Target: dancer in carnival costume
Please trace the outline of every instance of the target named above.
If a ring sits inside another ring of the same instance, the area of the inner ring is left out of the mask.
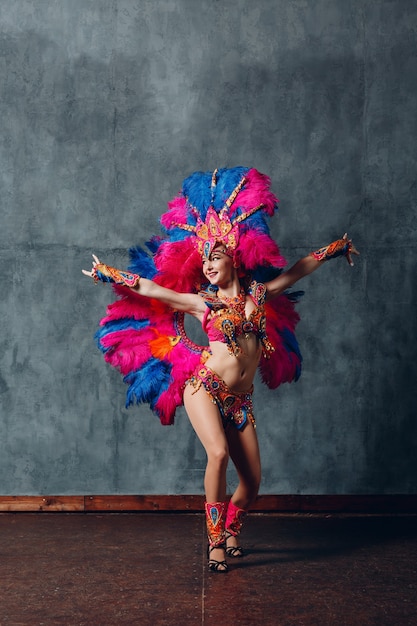
[[[208,539],[208,566],[211,571],[228,572],[226,557],[243,557],[239,536],[246,513],[257,496],[261,477],[261,464],[252,402],[253,382],[258,366],[263,382],[271,388],[298,378],[301,370],[301,356],[294,333],[298,318],[294,305],[300,294],[286,291],[297,281],[321,267],[327,260],[344,255],[352,266],[351,254],[359,254],[347,235],[301,259],[286,271],[282,271],[286,263],[269,232],[268,220],[277,210],[278,200],[270,190],[270,179],[253,168],[237,167],[209,172],[195,172],[184,181],[181,191],[161,217],[162,235],[153,237],[147,244],[150,254],[138,246],[130,250],[131,264],[125,272],[102,263],[95,255],[92,270],[82,272],[96,281],[111,282],[119,298],[109,306],[96,337],[105,359],[121,372],[128,386],[126,406],[146,401],[164,424],[173,424],[176,407],[183,404],[193,427],[207,454],[204,485],[206,500],[205,508]],[[208,346],[197,346],[185,333],[184,313],[197,318],[208,337]],[[226,471],[229,459],[234,463],[239,479],[238,485],[230,499],[226,498]]]

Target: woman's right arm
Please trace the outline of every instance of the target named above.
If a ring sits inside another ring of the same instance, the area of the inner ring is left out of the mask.
[[[91,271],[86,270],[82,270],[83,274],[93,278],[94,281],[110,282],[128,287],[133,291],[143,296],[159,300],[176,310],[188,313],[196,317],[200,317],[204,314],[205,306],[203,299],[197,294],[177,292],[159,285],[153,281],[135,274],[119,270],[105,264],[101,263],[97,257],[93,254],[93,266]]]

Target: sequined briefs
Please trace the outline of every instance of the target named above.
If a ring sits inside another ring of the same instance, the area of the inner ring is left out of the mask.
[[[225,429],[231,424],[239,430],[243,429],[249,420],[255,428],[256,426],[253,411],[253,384],[247,392],[233,392],[223,380],[214,371],[207,367],[199,365],[195,373],[187,382],[191,384],[195,389],[194,394],[202,385],[213,403],[217,405],[222,418],[223,426]]]

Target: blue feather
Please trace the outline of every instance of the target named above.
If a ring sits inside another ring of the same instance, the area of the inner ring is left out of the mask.
[[[126,396],[126,408],[133,404],[147,403],[152,404],[156,402],[161,393],[168,388],[170,381],[170,374],[172,367],[170,363],[151,358],[139,369],[135,370],[124,377],[123,381],[129,385]]]
[[[299,345],[294,333],[287,329],[285,329],[279,332],[283,340],[283,344],[288,353],[294,353],[302,361],[302,356],[300,350]]]
[[[157,272],[155,266],[153,258],[148,255],[148,253],[139,246],[131,247],[129,251],[130,260],[129,271],[131,272],[140,274],[140,275],[150,279],[154,278]]]
[[[279,333],[283,340],[283,345],[286,350],[290,355],[294,353],[297,357],[296,370],[295,368],[294,380],[297,381],[301,374],[301,369],[302,357],[298,342],[296,338],[294,333],[287,329],[285,329]]]
[[[213,200],[213,206],[218,211],[223,207],[225,202],[238,184],[244,175],[249,171],[248,167],[239,166],[234,168],[222,168],[218,170],[217,179],[217,183],[214,190],[214,196],[212,200],[211,180],[213,172],[195,172],[183,181],[182,193],[187,197],[191,205],[197,207],[203,221],[205,220],[207,211]]]
[[[287,291],[284,292],[285,296],[292,302],[296,303],[299,302],[299,301],[304,294],[305,292],[300,290],[300,291],[291,292]]]
[[[202,219],[204,222],[207,211],[211,203],[211,181],[212,173],[208,172],[204,173],[200,172],[195,172],[188,177],[188,178],[184,180],[182,190],[183,194],[189,201],[192,206],[198,207],[199,212]]]
[[[241,228],[241,232],[245,232],[249,230],[257,230],[265,234],[269,234],[269,216],[262,211],[258,211],[249,217],[242,223]],[[236,212],[236,216],[242,213],[242,209]]]
[[[148,248],[152,255],[154,255],[157,251],[162,243],[163,243],[164,239],[160,236],[154,235],[150,240],[145,243],[146,247]]]
[[[177,227],[173,227],[169,229],[167,229],[161,225],[161,229],[167,234],[169,234],[169,238],[170,242],[181,241],[183,241],[189,238],[189,232]]]
[[[228,168],[222,168],[218,170],[218,180],[215,192],[214,205],[217,210],[220,210],[235,188],[239,183],[244,175],[249,171],[248,167],[237,166],[239,167],[227,169]]]
[[[278,268],[271,266],[258,266],[253,272],[252,277],[256,282],[265,283],[277,277],[281,274],[283,270],[282,268]]]

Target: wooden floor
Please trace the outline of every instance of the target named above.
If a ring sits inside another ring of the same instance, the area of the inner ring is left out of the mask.
[[[248,554],[242,559],[229,559],[230,569],[226,575],[210,573],[207,569],[205,552],[206,542],[203,516],[199,514],[160,513],[118,514],[0,513],[0,625],[63,625],[214,626],[263,625],[406,626],[417,625],[417,516],[330,516],[254,514],[248,518],[242,540]]]

